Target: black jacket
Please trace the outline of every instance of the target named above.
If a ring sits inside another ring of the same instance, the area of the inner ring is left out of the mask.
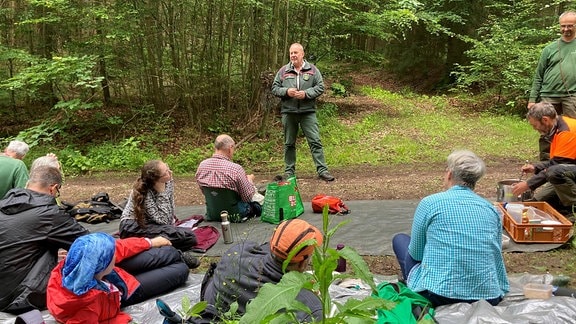
[[[68,249],[74,240],[78,237],[89,232],[59,208],[54,197],[26,189],[11,189],[0,202],[0,277],[2,281],[0,288],[0,310],[17,314],[35,308],[44,309],[45,305],[47,280],[51,271],[57,262],[57,252],[59,248]]]

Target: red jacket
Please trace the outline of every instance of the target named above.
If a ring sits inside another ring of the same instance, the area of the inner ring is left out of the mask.
[[[131,319],[130,315],[120,311],[120,292],[118,291],[108,293],[98,289],[92,289],[82,295],[77,296],[62,285],[62,276],[61,272],[64,265],[64,259],[54,269],[50,276],[47,289],[47,306],[50,312],[57,321],[68,324],[77,323],[129,323]],[[125,238],[127,239],[116,240],[116,263],[149,249],[151,245],[148,239],[142,238]],[[131,275],[119,267],[115,267],[114,269],[125,283],[130,296],[139,287],[140,283]]]

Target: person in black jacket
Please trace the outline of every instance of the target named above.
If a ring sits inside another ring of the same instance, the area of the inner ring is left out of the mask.
[[[287,258],[290,251],[306,240],[315,239],[318,245],[322,245],[323,235],[317,228],[300,219],[293,219],[283,222],[278,226],[269,242],[262,244],[248,241],[244,241],[232,247],[222,255],[220,262],[212,269],[206,273],[201,289],[201,299],[214,306],[222,314],[228,311],[232,302],[238,302],[238,314],[244,314],[249,301],[255,298],[260,288],[266,283],[279,283],[283,275],[282,264]],[[312,313],[300,312],[296,314],[299,322],[307,322],[318,321],[322,319],[322,304],[319,298],[310,290],[302,289],[296,299],[308,307]],[[286,271],[305,271],[309,263],[314,250],[315,245],[308,245],[295,254],[291,260]]]
[[[51,271],[57,263],[59,248],[67,250],[75,239],[89,232],[59,208],[55,200],[60,194],[62,179],[60,171],[54,167],[46,166],[41,166],[32,170],[26,189],[17,188],[10,190],[0,202],[0,261],[0,277],[2,281],[0,288],[0,311],[18,314],[34,309],[46,309],[46,292],[47,282]]]

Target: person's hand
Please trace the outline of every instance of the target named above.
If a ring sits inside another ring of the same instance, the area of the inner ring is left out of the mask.
[[[63,249],[58,249],[58,262],[59,262],[65,259],[67,255],[67,251]]]
[[[306,97],[306,92],[302,90],[296,92],[295,98],[300,99],[305,99]]]
[[[57,159],[55,160],[59,159],[57,157],[54,153],[47,153],[46,156],[52,158]]]
[[[161,236],[159,236],[152,239],[151,238],[152,247],[170,246],[172,245],[171,241]]]
[[[512,185],[512,192],[513,196],[519,196],[530,189],[526,181],[523,181]]]
[[[524,164],[521,168],[522,173],[526,174],[530,173],[534,173],[535,172],[535,168],[533,164]]]
[[[296,97],[296,96],[298,92],[299,91],[295,88],[289,88],[287,91],[287,95],[290,97]]]
[[[527,106],[527,109],[531,109],[535,104],[534,102],[529,102]]]
[[[249,181],[253,184],[254,182],[255,177],[254,174],[248,174],[247,177]]]

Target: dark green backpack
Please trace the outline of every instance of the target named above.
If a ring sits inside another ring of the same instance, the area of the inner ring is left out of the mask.
[[[378,319],[377,323],[382,324],[387,323],[407,324],[426,323],[436,323],[434,316],[434,310],[430,302],[424,297],[408,288],[406,285],[400,282],[396,283],[384,282],[378,285],[378,293],[373,295],[377,297],[397,303],[395,307],[389,310],[378,309]]]

